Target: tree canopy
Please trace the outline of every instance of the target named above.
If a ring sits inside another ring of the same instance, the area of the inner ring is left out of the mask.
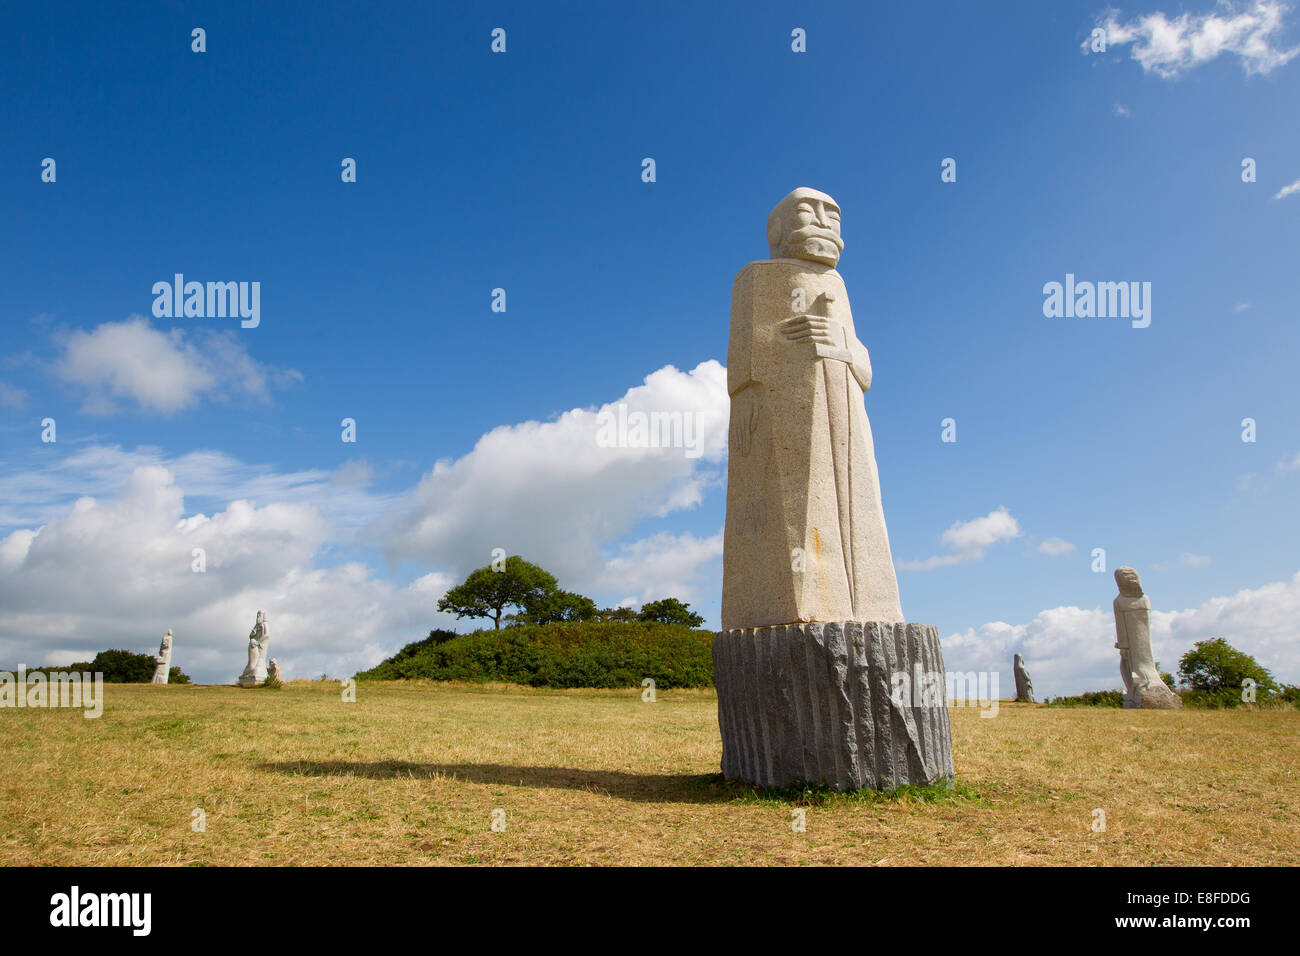
[[[508,556],[498,569],[490,565],[471,572],[464,583],[449,590],[438,602],[438,610],[455,612],[458,618],[486,617],[493,619],[495,628],[499,630],[505,609],[511,607],[524,611],[545,606],[558,592],[557,580],[550,573],[518,556]]]
[[[657,601],[649,602],[643,605],[637,619],[644,621],[651,621],[672,624],[683,624],[693,628],[698,628],[704,624],[704,617],[689,610],[690,605],[675,598],[670,597]]]
[[[1271,674],[1251,656],[1234,648],[1221,637],[1197,642],[1180,660],[1179,679],[1195,690],[1218,692],[1222,690],[1242,688],[1245,678],[1253,679],[1263,692],[1277,691],[1277,686]]]

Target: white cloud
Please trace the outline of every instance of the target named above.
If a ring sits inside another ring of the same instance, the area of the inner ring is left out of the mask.
[[[1014,684],[1011,672],[1013,654],[1022,653],[1039,698],[1123,687],[1110,607],[1087,610],[1072,606],[1042,611],[1026,624],[1013,625],[997,621],[942,638],[945,667],[950,671],[999,671],[1003,697]],[[1196,608],[1171,612],[1152,611],[1152,640],[1154,655],[1164,671],[1176,674],[1180,657],[1198,641],[1222,636],[1233,646],[1253,656],[1283,682],[1300,683],[1300,572],[1290,580],[1241,591],[1232,596],[1212,598]]]
[[[490,561],[494,547],[522,556],[554,572],[564,588],[579,589],[592,581],[621,594],[644,593],[673,579],[684,580],[702,557],[699,541],[681,539],[673,546],[656,537],[607,562],[601,549],[634,530],[639,521],[697,507],[707,488],[721,483],[729,414],[725,367],[710,359],[687,373],[667,365],[617,400],[599,408],[571,409],[550,422],[531,421],[498,427],[483,436],[469,453],[453,461],[440,461],[374,531],[392,562],[414,561],[421,565],[450,568],[459,576]],[[597,440],[601,413],[615,410],[621,402],[632,412],[682,412],[694,416],[699,430],[701,455],[692,459],[683,448],[601,447]]]
[[[927,570],[938,567],[967,563],[982,559],[988,548],[997,543],[1019,537],[1022,533],[1019,524],[1003,505],[985,516],[964,522],[956,522],[942,534],[941,539],[949,550],[949,554],[937,555],[918,562],[901,562],[899,567],[906,570]]]
[[[723,531],[719,531],[706,539],[689,534],[675,535],[663,532],[624,546],[616,557],[609,559],[597,579],[599,589],[614,590],[636,587],[636,598],[625,598],[623,603],[633,602],[637,605],[671,596],[696,605],[715,596],[721,585],[717,573],[707,574],[701,570],[714,562],[720,562],[723,550]]]
[[[1300,179],[1298,179],[1279,190],[1272,198],[1276,200],[1281,199],[1300,192]]]
[[[1250,303],[1240,303],[1235,306],[1234,310],[1237,314],[1243,312],[1250,308]]]
[[[1072,543],[1058,537],[1050,537],[1042,541],[1036,549],[1039,553],[1050,556],[1059,556],[1072,553],[1076,550],[1076,546]]]
[[[1128,118],[1132,115],[1130,109],[1119,103],[1114,103],[1113,112],[1115,116],[1123,118]]]
[[[1241,7],[1221,2],[1219,11],[1198,15],[1185,13],[1173,18],[1159,11],[1122,22],[1113,11],[1097,24],[1105,30],[1107,47],[1132,44],[1132,56],[1145,70],[1166,78],[1174,78],[1185,70],[1194,68],[1225,54],[1235,54],[1241,58],[1243,70],[1248,74],[1265,74],[1286,64],[1300,52],[1300,47],[1284,48],[1276,46],[1284,26],[1283,19],[1290,6],[1275,0],[1256,0]],[[1090,50],[1092,41],[1090,36],[1081,46],[1086,51]]]
[[[350,562],[319,568],[315,563],[335,529],[315,506],[292,502],[257,505],[240,498],[212,515],[184,511],[183,492],[168,469],[149,465],[134,468],[116,496],[102,500],[85,496],[39,528],[17,529],[0,541],[0,666],[71,663],[110,647],[152,652],[167,627],[175,631],[174,663],[201,681],[233,681],[246,663],[246,636],[257,610],[267,610],[272,626],[271,652],[290,676],[347,675],[378,662],[403,643],[420,638],[433,626],[451,626],[452,618],[436,613],[436,601],[453,581],[445,574],[428,574],[403,587],[375,578],[365,565]],[[193,548],[206,551],[206,572],[197,574],[191,567]]]
[[[152,327],[146,319],[137,315],[123,321],[103,323],[90,331],[76,331],[59,336],[62,353],[54,362],[54,371],[61,380],[84,392],[83,411],[93,414],[113,414],[122,400],[130,400],[146,411],[168,415],[193,407],[204,397],[222,402],[232,395],[269,402],[270,390],[302,379],[300,372],[265,365],[254,360],[232,331],[220,332],[201,328],[190,332],[178,327],[165,332]]]
[[[1279,471],[1289,471],[1300,470],[1300,452],[1297,452],[1293,457],[1285,457],[1278,462],[1276,468]]]

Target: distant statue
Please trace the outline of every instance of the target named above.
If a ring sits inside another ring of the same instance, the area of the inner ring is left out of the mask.
[[[168,685],[173,638],[171,629],[168,629],[161,642],[159,654],[154,658],[156,665],[151,684]]]
[[[269,632],[265,612],[258,610],[255,625],[249,636],[248,653],[248,664],[237,682],[242,686],[255,686],[264,682],[267,675],[267,646],[269,642]]]
[[[1182,700],[1160,677],[1153,656],[1150,633],[1150,603],[1141,586],[1138,574],[1132,567],[1120,567],[1113,572],[1119,592],[1113,603],[1117,640],[1115,646],[1120,652],[1121,673],[1125,683],[1124,708],[1182,709]]]
[[[1018,653],[1014,655],[1013,666],[1016,689],[1016,701],[1035,702],[1031,680],[1024,663],[1022,655]]]
[[[280,681],[281,675],[279,662],[275,658],[271,658],[268,663],[268,680]]]

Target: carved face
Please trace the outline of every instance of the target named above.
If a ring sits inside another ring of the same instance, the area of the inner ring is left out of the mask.
[[[1113,572],[1120,593],[1125,596],[1134,598],[1143,596],[1143,591],[1138,574],[1135,569],[1126,566],[1118,568]]]
[[[767,231],[770,253],[773,258],[794,258],[817,262],[832,266],[836,265],[844,244],[840,235],[840,210],[837,203],[828,195],[807,187],[800,187],[789,194],[774,208],[768,219]]]
[[[163,637],[160,648],[161,652],[165,653],[172,647],[172,632],[169,630]]]

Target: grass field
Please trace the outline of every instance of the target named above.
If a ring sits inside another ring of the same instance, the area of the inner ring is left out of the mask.
[[[0,750],[6,759],[0,798],[0,862],[5,865],[804,864],[1169,864],[1300,865],[1300,712],[1065,710],[1003,703],[995,719],[966,708],[952,709],[958,787],[947,793],[768,797],[720,780],[716,698],[712,691],[660,691],[656,703],[642,703],[638,691],[563,691],[415,683],[360,684],[355,704],[342,702],[339,683],[294,682],[277,691],[224,687],[108,685],[103,717],[86,720],[78,710],[0,710]],[[791,830],[793,809],[805,810],[806,833]],[[490,828],[496,809],[504,810],[505,832]],[[1094,808],[1105,812],[1105,832],[1094,832]],[[192,829],[196,808],[204,813],[205,832]]]

